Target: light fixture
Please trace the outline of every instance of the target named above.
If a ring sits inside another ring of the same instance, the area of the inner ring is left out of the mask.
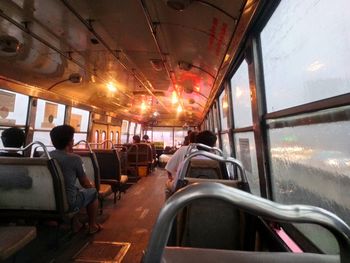
[[[202,68],[198,66],[196,66],[188,62],[183,61],[179,61],[178,64],[178,65],[181,70],[188,71],[192,69],[193,68],[199,69],[201,71],[209,75],[214,79],[215,79],[215,76],[213,75],[209,72]]]
[[[166,4],[171,8],[177,11],[182,11],[186,9],[191,3],[196,2],[200,3],[200,4],[208,6],[217,10],[221,12],[235,21],[237,21],[237,18],[234,17],[223,9],[207,1],[201,0],[166,0]]]
[[[163,60],[159,59],[150,59],[150,62],[152,66],[155,71],[162,71],[164,67],[164,65]]]
[[[178,105],[177,110],[178,113],[181,113],[183,110],[182,106],[180,105]]]
[[[193,1],[194,0],[166,0],[166,4],[171,8],[178,11],[182,11],[188,7]]]
[[[107,85],[108,90],[112,92],[116,92],[117,90],[116,86],[111,82],[108,82]]]
[[[73,83],[81,83],[82,79],[82,76],[78,73],[74,73],[70,74],[68,79],[65,79],[54,84],[47,89],[50,90],[59,84],[64,82],[69,81]]]
[[[176,91],[173,91],[172,94],[172,104],[176,104],[178,101],[178,99]]]
[[[141,106],[141,111],[145,111],[147,107],[144,101],[142,101]]]
[[[15,37],[7,35],[2,35],[4,36],[0,36],[0,55],[3,56],[12,56],[17,55],[20,50],[21,46],[20,42]]]
[[[156,117],[160,116],[159,115],[159,112],[155,111],[154,113],[153,111],[153,116]]]

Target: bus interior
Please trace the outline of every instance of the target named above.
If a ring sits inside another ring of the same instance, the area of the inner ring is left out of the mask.
[[[350,52],[350,3],[345,0],[158,0],[0,0],[0,135],[10,127],[24,130],[25,142],[21,148],[7,148],[0,140],[0,262],[121,262],[125,263],[190,262],[303,262],[350,263],[350,158]],[[49,133],[53,128],[65,124],[75,128],[73,153],[80,157],[86,176],[98,192],[98,222],[104,228],[92,234],[85,228],[73,231],[72,220],[77,217],[86,226],[87,210],[73,211],[67,205],[66,186],[60,165],[50,154],[53,148]],[[169,174],[165,167],[182,148],[187,147],[178,169],[172,194],[165,192]],[[192,131],[200,134],[209,130],[217,139],[215,145],[208,146],[195,142],[184,147],[184,140]],[[22,157],[2,156],[4,152],[19,152]]]

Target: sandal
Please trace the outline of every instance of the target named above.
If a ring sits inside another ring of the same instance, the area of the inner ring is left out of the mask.
[[[88,234],[91,235],[92,235],[102,230],[103,229],[101,225],[99,224],[96,225],[98,226],[91,229],[90,227]]]

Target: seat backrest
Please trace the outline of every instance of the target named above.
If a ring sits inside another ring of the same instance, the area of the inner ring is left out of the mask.
[[[218,161],[214,160],[198,159],[191,159],[189,167],[185,176],[186,177],[194,178],[213,179],[228,179],[227,175],[226,173],[224,177],[225,170],[223,172]]]
[[[83,162],[83,163],[85,170],[86,175],[88,178],[94,185],[97,191],[99,191],[100,187],[100,169],[95,153],[89,152],[91,151],[78,150],[74,150],[74,153],[80,156]],[[78,181],[76,184],[81,187]]]
[[[55,160],[44,157],[40,158],[33,158],[25,157],[21,158],[11,157],[0,158],[0,210],[1,216],[11,215],[36,216],[41,216],[60,217],[67,213],[69,208],[68,206],[63,176],[60,168],[58,164]]]
[[[100,149],[93,152],[95,153],[100,169],[100,175],[101,179],[111,179],[115,180],[120,181],[121,171],[121,164],[119,156],[117,151],[112,149],[108,149],[104,150]]]

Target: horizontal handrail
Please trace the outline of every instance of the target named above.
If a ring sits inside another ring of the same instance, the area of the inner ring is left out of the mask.
[[[51,157],[47,149],[49,146],[45,146],[42,142],[38,141],[34,141],[23,148],[21,147],[22,148],[5,147],[0,149],[0,150],[9,151],[22,151],[22,152],[27,150],[34,145],[38,144],[40,148],[41,147],[42,147],[45,154],[48,159],[51,159]]]
[[[305,205],[282,205],[245,192],[240,190],[217,183],[196,183],[188,186],[177,192],[169,198],[160,212],[156,223],[153,229],[143,263],[160,262],[168,239],[171,231],[172,223],[178,211],[195,200],[207,198],[211,198],[226,201],[239,208],[251,214],[279,222],[296,223],[308,223],[321,225],[330,231],[337,239],[340,249],[341,263],[350,262],[350,228],[344,221],[334,214],[324,209],[318,207]]]
[[[207,145],[199,143],[192,143],[188,146],[185,156],[188,156],[194,149],[198,149],[198,147],[201,147],[203,149],[207,149],[205,150],[216,152],[220,154],[222,157],[223,155],[223,151],[219,148],[215,147],[211,147]]]
[[[212,160],[215,160],[221,162],[230,163],[236,166],[240,170],[241,178],[241,179],[243,183],[248,183],[246,175],[245,170],[242,163],[238,160],[234,158],[230,157],[224,157],[205,151],[203,151],[199,150],[201,151],[196,151],[191,153],[185,158],[183,162],[183,166],[180,169],[179,176],[179,180],[183,180],[185,177],[187,169],[188,170],[190,162],[191,159],[198,156],[202,156]]]
[[[108,147],[108,144],[111,144],[111,149],[115,149],[114,146],[113,142],[111,141],[113,140],[104,140],[103,142],[97,143],[88,143],[91,145],[89,146],[94,145],[98,145],[96,146],[101,145],[105,145],[106,143]]]
[[[90,153],[92,153],[92,149],[88,141],[84,140],[81,140],[79,141],[72,146],[74,147],[80,144],[84,143],[88,149]]]

